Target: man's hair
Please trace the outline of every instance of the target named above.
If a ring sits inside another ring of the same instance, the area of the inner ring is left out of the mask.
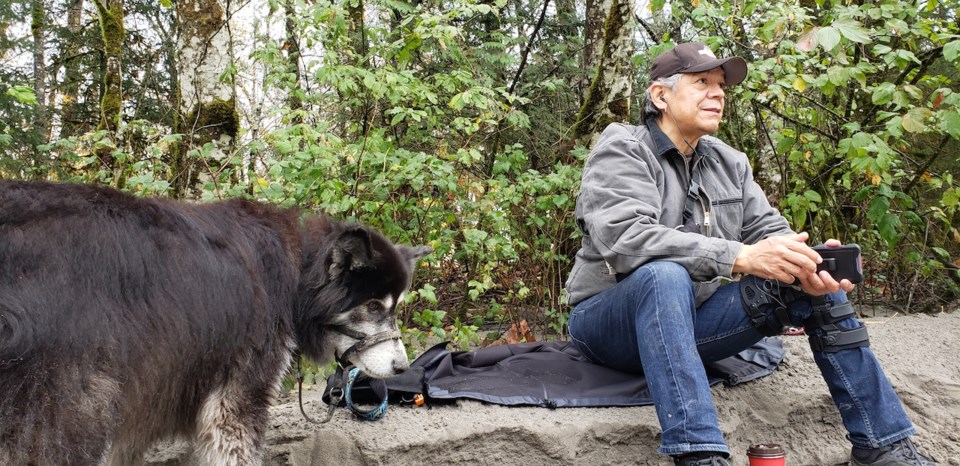
[[[674,91],[681,77],[681,73],[677,73],[670,76],[654,80],[646,87],[642,108],[642,120],[641,124],[645,123],[647,119],[652,118],[659,119],[662,115],[661,109],[657,108],[653,101],[653,97],[650,93],[650,88],[655,82]]]

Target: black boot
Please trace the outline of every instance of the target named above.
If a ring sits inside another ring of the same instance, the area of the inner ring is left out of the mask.
[[[892,444],[874,449],[864,449],[856,447],[852,448],[850,466],[936,466],[936,463],[931,460],[920,453],[909,438],[905,438]]]
[[[674,458],[675,466],[730,466],[730,463],[726,459],[728,455],[718,452],[694,452],[675,457]]]

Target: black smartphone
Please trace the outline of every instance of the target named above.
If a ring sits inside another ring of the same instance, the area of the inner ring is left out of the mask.
[[[863,281],[864,278],[862,269],[861,248],[856,244],[845,244],[838,247],[827,247],[823,245],[814,246],[813,248],[820,255],[823,260],[817,267],[817,271],[825,270],[836,280],[848,279],[852,283],[857,284]]]

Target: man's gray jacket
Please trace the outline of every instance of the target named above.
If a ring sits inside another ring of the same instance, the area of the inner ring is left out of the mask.
[[[735,259],[742,244],[752,244],[766,237],[793,233],[786,220],[771,204],[755,181],[746,155],[713,137],[702,137],[693,156],[684,157],[651,118],[644,127],[612,123],[601,134],[584,168],[580,192],[576,206],[576,219],[583,234],[582,243],[566,285],[569,303],[573,305],[615,285],[619,276],[626,276],[647,261],[668,260],[685,266],[695,283],[698,306],[716,291],[721,278],[731,278]]]

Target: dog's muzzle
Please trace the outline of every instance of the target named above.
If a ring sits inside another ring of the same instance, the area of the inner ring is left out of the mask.
[[[391,330],[369,335],[364,334],[342,326],[331,327],[331,330],[357,340],[355,344],[350,347],[340,355],[335,355],[336,362],[341,367],[347,367],[350,365],[349,360],[354,354],[358,354],[380,343],[391,340],[401,340],[401,334],[399,330]]]

